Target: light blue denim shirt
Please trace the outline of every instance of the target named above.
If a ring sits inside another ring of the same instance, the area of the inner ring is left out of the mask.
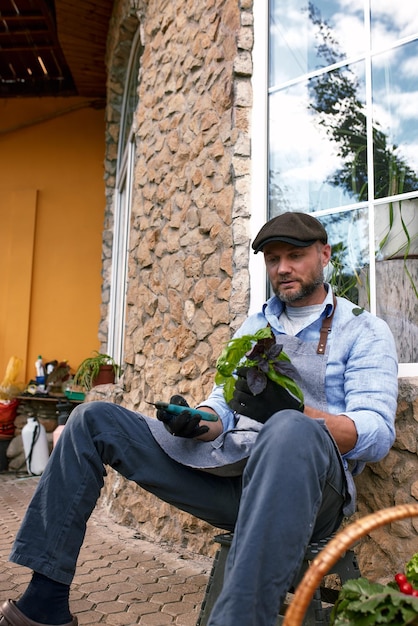
[[[349,461],[354,475],[360,472],[366,462],[376,462],[387,454],[395,439],[395,418],[398,390],[396,349],[392,334],[385,322],[365,311],[357,315],[358,307],[344,298],[337,298],[337,304],[328,341],[329,349],[325,378],[325,390],[329,413],[337,415],[343,414],[352,419],[356,426],[358,437],[356,446],[342,458]],[[279,320],[284,304],[274,296],[264,304],[261,311],[249,317],[235,333],[236,337],[253,333],[269,324],[276,335],[286,334]],[[333,309],[332,291],[327,284],[328,292],[317,318],[299,331],[296,337],[305,342],[318,342],[323,318],[330,315]],[[208,399],[200,404],[214,409],[223,421],[224,430],[232,429],[235,424],[234,414],[224,400],[222,387],[215,386]]]

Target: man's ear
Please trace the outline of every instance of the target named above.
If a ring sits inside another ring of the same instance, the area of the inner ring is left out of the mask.
[[[328,244],[323,244],[322,251],[321,249],[322,261],[323,267],[327,267],[325,266],[329,263],[331,256],[331,248],[330,244],[326,243]]]

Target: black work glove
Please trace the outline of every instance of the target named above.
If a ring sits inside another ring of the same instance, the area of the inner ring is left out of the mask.
[[[174,414],[162,409],[157,409],[157,418],[164,423],[165,427],[172,435],[187,438],[195,438],[209,431],[209,426],[198,426],[201,419],[198,415],[192,415],[189,411],[185,410],[178,414]],[[175,404],[180,406],[189,407],[187,402],[181,395],[173,395],[170,399],[170,404]]]
[[[233,396],[228,404],[236,412],[251,418],[259,422],[264,423],[275,413],[284,409],[294,409],[303,412],[304,407],[297,398],[292,395],[283,387],[267,377],[267,382],[266,386],[262,392],[256,395],[252,393],[248,386],[246,376],[248,368],[242,367],[237,370],[237,379]]]

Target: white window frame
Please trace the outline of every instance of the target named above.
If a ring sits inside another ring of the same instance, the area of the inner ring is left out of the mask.
[[[124,144],[126,128],[127,111],[129,95],[129,87],[139,52],[140,38],[140,29],[138,28],[133,40],[126,75],[122,105],[119,140],[115,192],[113,241],[108,326],[108,332],[107,353],[122,365],[124,361],[124,349],[128,265],[132,194],[135,153],[135,121],[131,126]]]
[[[250,236],[252,241],[268,217],[268,54],[269,10],[268,0],[258,0],[253,4],[254,20],[253,72],[252,81],[253,103],[251,130],[251,205]],[[250,284],[250,305],[249,314],[259,311],[267,296],[267,277],[262,253],[255,255],[251,249],[249,262]]]

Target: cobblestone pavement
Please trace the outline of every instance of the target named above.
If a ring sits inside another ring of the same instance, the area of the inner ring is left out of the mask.
[[[129,626],[138,624],[142,626],[195,626],[212,564],[211,558],[174,550],[172,546],[161,545],[140,538],[134,529],[122,526],[112,521],[106,512],[99,507],[94,512],[88,524],[86,538],[79,557],[76,575],[71,588],[70,605],[72,611],[78,618],[80,626],[102,624],[117,626]],[[39,479],[35,477],[17,477],[13,473],[0,474],[0,601],[10,598],[17,599],[26,587],[31,575],[30,571],[7,561],[13,540],[29,500]]]

